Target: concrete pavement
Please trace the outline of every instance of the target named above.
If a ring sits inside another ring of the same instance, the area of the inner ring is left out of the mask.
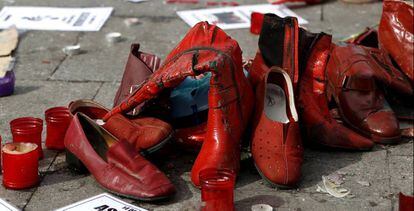
[[[114,12],[100,32],[74,32],[30,31],[21,36],[17,52],[16,79],[16,90],[14,95],[0,98],[0,133],[4,141],[12,140],[8,124],[11,119],[23,116],[32,116],[43,117],[43,112],[50,107],[68,104],[72,100],[85,98],[95,100],[110,107],[121,78],[131,42],[139,42],[143,50],[154,53],[164,58],[168,53],[181,39],[189,28],[176,14],[176,11],[193,8],[202,8],[204,4],[194,5],[185,5],[165,4],[160,0],[153,0],[139,4],[134,4],[121,0],[69,0],[65,1],[47,0],[17,0],[13,3],[6,1],[0,1],[0,7],[8,5],[31,6],[83,7],[114,6]],[[398,192],[413,194],[413,140],[404,140],[401,144],[393,146],[376,146],[371,152],[331,152],[306,149],[302,181],[296,190],[278,190],[267,187],[249,162],[243,163],[235,192],[235,202],[237,210],[249,210],[252,204],[266,203],[280,210],[397,210]],[[0,197],[25,210],[52,210],[104,192],[97,184],[91,176],[74,174],[68,170],[64,160],[64,154],[46,150],[46,158],[41,161],[42,180],[39,187],[21,191],[6,190],[0,185]],[[346,4],[339,1],[330,1],[324,4],[291,9],[309,21],[305,27],[314,32],[323,31],[332,35],[338,40],[361,31],[367,26],[372,26],[378,23],[381,13],[381,2],[359,5]],[[190,184],[190,172],[195,156],[188,153],[176,152],[156,160],[157,165],[167,173],[177,187],[177,195],[171,200],[155,204],[128,201],[148,209],[161,210],[185,210],[197,205],[200,199],[200,192]],[[321,176],[332,174],[338,172],[345,173],[345,180],[343,186],[350,189],[354,197],[350,198],[338,199],[316,191],[316,186],[321,180]],[[226,31],[239,42],[246,58],[253,57],[256,51],[258,37],[250,34],[248,29]],[[64,46],[80,43],[85,53],[69,57],[64,55],[61,50]],[[119,31],[128,39],[124,42],[108,45],[105,39],[105,33]],[[125,27],[123,20],[130,17],[138,17],[143,23],[132,27]],[[267,1],[241,0],[242,4],[264,3]],[[360,185],[357,181],[369,181],[369,186]]]

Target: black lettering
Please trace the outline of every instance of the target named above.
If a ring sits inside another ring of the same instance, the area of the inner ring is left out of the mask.
[[[94,209],[99,211],[103,211],[108,208],[110,207],[107,205],[101,205],[103,206],[95,207]]]

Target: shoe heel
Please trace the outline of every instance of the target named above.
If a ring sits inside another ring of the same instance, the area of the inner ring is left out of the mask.
[[[66,156],[66,163],[68,164],[68,168],[71,170],[76,172],[79,173],[85,174],[89,172],[88,170],[82,162],[72,153],[68,150],[66,148],[65,152]]]

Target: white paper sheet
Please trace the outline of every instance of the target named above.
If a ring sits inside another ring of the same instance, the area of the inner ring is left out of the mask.
[[[0,210],[11,211],[18,211],[20,210],[6,201],[0,198]]]
[[[284,5],[259,4],[261,5],[249,5],[233,7],[226,7],[207,9],[196,10],[178,11],[177,14],[188,24],[192,27],[197,23],[201,21],[207,21],[212,24],[216,25],[223,29],[250,28],[250,17],[252,12],[269,13],[273,13],[281,17],[292,16],[298,18],[299,25],[307,24],[308,21],[299,16]]]
[[[109,17],[113,9],[112,7],[86,8],[64,8],[42,7],[13,7],[5,6],[0,12],[0,28],[8,28],[14,25],[19,29],[36,30],[46,30],[69,31],[99,31],[100,29]]]
[[[125,202],[107,193],[104,193],[99,195],[83,200],[67,206],[58,209],[55,211],[85,211],[108,210],[115,210],[122,211],[120,210],[135,211],[146,211],[148,210],[133,205]]]

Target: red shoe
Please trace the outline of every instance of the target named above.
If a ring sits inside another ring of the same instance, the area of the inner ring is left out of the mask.
[[[236,41],[232,39],[219,28],[204,22],[200,22],[191,29],[183,40],[168,56],[163,66],[150,77],[135,93],[105,116],[104,120],[108,119],[116,113],[127,112],[143,102],[156,97],[166,88],[170,88],[175,87],[179,84],[188,76],[195,76],[207,72],[212,72],[209,95],[209,109],[206,134],[204,143],[192,169],[192,180],[195,185],[199,187],[199,180],[198,175],[201,170],[207,168],[226,168],[232,170],[238,171],[240,158],[240,139],[249,120],[253,107],[253,93],[249,84],[243,73],[241,51]]]
[[[173,128],[167,123],[156,118],[148,117],[141,117],[133,119],[129,119],[122,115],[119,114],[112,117],[106,121],[103,127],[120,140],[126,140],[135,147],[135,149],[145,155],[146,154],[151,153],[157,150],[167,143],[171,138],[173,134]],[[96,102],[89,100],[77,100],[69,104],[69,110],[74,116],[77,112],[81,112],[92,119],[102,119],[110,110]]]
[[[113,106],[117,106],[133,92],[138,84],[140,84],[146,80],[154,71],[158,69],[161,63],[161,59],[155,55],[139,51],[140,45],[137,43],[131,45],[130,54],[129,54],[127,62],[125,66],[123,75],[121,83],[116,93]],[[137,107],[138,111],[140,107]]]
[[[263,178],[272,185],[284,187],[289,187],[293,186],[299,181],[301,174],[301,167],[303,159],[303,150],[298,121],[298,116],[295,106],[293,88],[291,80],[288,74],[283,70],[277,67],[272,67],[256,88],[256,96],[255,119],[257,122],[253,130],[253,136],[251,148],[252,154],[256,167]]]
[[[105,189],[115,194],[139,200],[148,201],[162,199],[170,196],[175,193],[175,189],[173,185],[166,176],[153,165],[134,150],[132,146],[126,141],[119,141],[108,132],[97,124],[92,119],[81,113],[77,113],[73,119],[67,131],[64,141],[66,149],[71,152],[67,156],[67,161],[70,165],[82,163],[91,173],[97,182]]]
[[[299,28],[297,19],[293,17],[280,18],[279,16],[272,14],[265,14],[262,28],[259,40],[259,49],[253,62],[251,67],[250,76],[254,88],[262,79],[272,66],[282,67],[288,73],[292,80],[293,86],[295,91],[299,78],[299,45]]]
[[[384,0],[383,5],[383,11],[378,31],[379,36],[380,48],[390,54],[390,55],[395,61],[399,67],[410,79],[411,84],[414,86],[414,64],[413,60],[414,48],[414,31],[413,20],[414,16],[413,3],[411,2],[391,0]]]
[[[126,140],[137,150],[143,154],[148,154],[156,151],[166,144],[171,138],[173,134],[173,128],[167,123],[155,118],[149,117],[144,117],[132,120],[127,119],[127,118],[120,114],[116,114],[106,121],[103,127],[116,137],[120,139]]]
[[[375,145],[372,141],[347,128],[343,125],[339,123],[332,117],[328,107],[328,101],[326,97],[326,84],[325,71],[331,47],[331,36],[324,34],[318,34],[308,40],[311,44],[303,49],[310,49],[307,53],[303,52],[303,55],[308,55],[304,59],[304,69],[301,76],[299,87],[298,105],[301,116],[301,122],[304,129],[306,140],[309,144],[314,144],[327,147],[334,148],[356,150],[366,150],[370,149]]]
[[[328,63],[326,72],[328,81],[328,96],[332,96],[338,106],[342,118],[345,122],[356,130],[379,143],[394,143],[399,141],[400,135],[399,124],[397,119],[385,100],[382,90],[377,86],[378,82],[383,82],[392,88],[396,88],[402,91],[407,91],[412,92],[410,84],[402,78],[388,73],[392,72],[399,73],[397,70],[393,70],[391,65],[387,65],[385,59],[381,57],[381,53],[376,49],[354,45],[346,45],[344,46],[334,46]]]

